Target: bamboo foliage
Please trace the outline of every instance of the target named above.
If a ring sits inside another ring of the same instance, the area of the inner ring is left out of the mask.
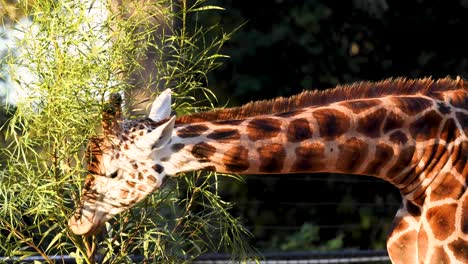
[[[7,145],[0,148],[0,255],[19,260],[28,256],[43,256],[46,263],[51,261],[48,256],[61,256],[70,255],[76,258],[78,263],[130,263],[132,255],[142,255],[147,262],[180,263],[187,262],[205,252],[223,250],[244,258],[252,251],[244,239],[250,235],[229,212],[230,205],[217,195],[217,174],[195,174],[182,176],[178,181],[169,180],[164,190],[154,194],[133,209],[114,218],[96,236],[88,237],[75,236],[67,229],[66,222],[77,202],[85,174],[83,153],[89,138],[99,133],[100,114],[105,105],[107,95],[113,92],[127,93],[139,89],[152,98],[157,95],[157,88],[147,92],[149,85],[135,80],[136,76],[145,77],[144,64],[149,58],[157,71],[150,79],[155,88],[170,87],[174,90],[175,108],[180,115],[214,106],[216,99],[208,87],[207,74],[219,65],[224,57],[219,50],[231,35],[222,32],[219,25],[204,26],[197,22],[197,12],[218,12],[222,7],[208,5],[202,0],[187,3],[183,1],[143,1],[129,13],[124,8],[115,8],[111,2],[61,0],[43,0],[25,4],[27,13],[32,19],[31,26],[23,29],[24,37],[21,41],[21,51],[14,56],[7,56],[8,73],[18,89],[24,92],[12,117],[4,125]],[[126,96],[126,109],[132,109],[131,96]],[[164,17],[164,31],[158,22]],[[158,13],[157,20],[153,20],[155,9]]]

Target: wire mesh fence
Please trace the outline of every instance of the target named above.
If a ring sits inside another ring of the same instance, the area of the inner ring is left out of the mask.
[[[262,251],[272,250],[287,251],[318,250],[340,250],[344,248],[355,248],[364,249],[369,248],[384,249],[387,235],[390,230],[394,216],[401,204],[401,197],[397,189],[382,180],[354,175],[316,174],[312,175],[250,175],[245,177],[245,184],[226,180],[219,186],[229,186],[223,194],[228,201],[233,201],[233,214],[244,220],[244,226],[255,235],[251,242]]]

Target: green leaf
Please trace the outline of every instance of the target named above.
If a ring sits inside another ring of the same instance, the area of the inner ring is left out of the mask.
[[[193,8],[188,10],[188,13],[193,12],[197,12],[211,10],[220,10],[224,11],[225,9],[225,8],[218,6],[210,5],[206,5],[208,6],[197,7],[199,8]]]

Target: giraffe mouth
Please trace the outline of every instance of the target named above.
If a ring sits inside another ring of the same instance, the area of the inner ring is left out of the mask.
[[[86,179],[83,193],[81,199],[80,203],[77,207],[74,213],[70,218],[68,222],[68,226],[73,233],[77,235],[83,235],[87,236],[95,234],[102,225],[104,222],[100,220],[105,218],[99,216],[105,216],[104,212],[97,210],[98,206],[97,205],[99,194],[93,186],[95,187],[100,178],[99,178],[92,174],[88,174]]]
[[[79,208],[78,208],[74,215],[70,217],[68,222],[68,226],[72,232],[76,235],[80,235],[89,236],[95,234],[103,224],[96,218],[95,212],[93,212]]]

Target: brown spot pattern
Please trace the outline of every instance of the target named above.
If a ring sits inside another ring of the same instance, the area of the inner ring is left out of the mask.
[[[368,137],[375,138],[380,136],[380,129],[382,125],[384,118],[385,120],[386,110],[384,109],[380,109],[378,110],[373,112],[363,117],[358,120],[358,124],[357,131]]]
[[[150,175],[147,175],[147,178],[150,182],[150,184],[153,184],[157,182],[157,180],[154,176]]]
[[[368,151],[368,145],[364,142],[356,138],[350,138],[343,143],[338,146],[339,151],[339,155],[336,167],[339,170],[343,172],[354,173],[360,167],[367,157]]]
[[[291,121],[288,127],[287,132],[287,137],[289,142],[298,142],[311,138],[312,134],[312,131],[309,124],[308,120],[304,118],[299,118],[301,119],[296,119]]]
[[[209,129],[208,128],[206,125],[199,124],[201,125],[191,125],[184,127],[177,131],[177,136],[181,137],[182,138],[188,138],[200,136],[202,134]]]
[[[404,119],[399,115],[396,114],[392,112],[391,112],[387,115],[383,128],[383,132],[386,133],[387,133],[392,130],[401,128],[402,127],[404,123]]]
[[[331,140],[335,139],[343,134],[349,130],[350,126],[350,121],[348,117],[343,113],[339,111],[332,109],[318,109],[313,112],[313,116],[317,121],[320,132],[320,136],[324,138],[324,140]]]
[[[272,138],[278,135],[281,130],[281,122],[276,119],[263,117],[261,118],[255,118],[248,123],[247,128],[247,133],[249,138],[253,141],[268,139]]]
[[[422,160],[426,163],[426,167],[418,167],[427,172],[431,175],[440,171],[440,170],[445,164],[448,158],[448,153],[446,150],[445,146],[441,144],[433,144],[432,147],[427,146],[427,151],[424,152]]]
[[[354,112],[352,113],[358,114],[362,112],[378,105],[381,104],[381,101],[377,99],[373,99],[369,100],[365,100],[349,101],[341,103],[341,105],[350,109]]]
[[[421,211],[420,207],[416,205],[409,201],[406,201],[406,209],[411,216],[417,217],[421,215]]]
[[[460,238],[449,244],[449,247],[453,253],[457,260],[461,261],[463,263],[468,263],[468,241],[463,240],[463,239]]]
[[[432,101],[428,99],[419,97],[407,97],[401,96],[403,97],[394,97],[392,101],[396,106],[399,109],[405,113],[409,115],[414,115],[419,113],[432,106]]]
[[[164,170],[164,169],[160,164],[156,164],[152,166],[152,169],[159,174],[161,174]]]
[[[240,172],[244,171],[248,169],[250,165],[248,158],[248,150],[245,148],[241,146],[236,146],[226,151],[223,158],[223,163],[225,166],[227,171],[230,172]]]
[[[207,135],[207,138],[223,142],[240,139],[240,134],[238,130],[234,129],[226,128],[222,128],[224,129],[217,129],[215,130],[211,133]]]
[[[312,144],[307,144],[297,147],[295,151],[296,155],[296,159],[292,167],[291,172],[297,172],[318,171],[322,170],[326,167],[321,160],[325,157],[324,152],[324,145],[317,143],[310,143]]]
[[[451,113],[451,109],[447,104],[446,106],[445,102],[438,102],[437,104],[437,108],[440,113],[443,114],[449,114]]]
[[[181,143],[176,143],[171,146],[171,150],[174,152],[178,152],[179,151],[185,147],[185,144]]]
[[[431,201],[435,201],[447,198],[452,198],[458,200],[464,192],[464,186],[450,173],[446,173],[442,182],[438,187],[431,192]],[[443,175],[439,176],[440,177]]]
[[[423,141],[431,139],[436,137],[439,129],[442,118],[435,110],[428,112],[419,118],[410,125],[410,132],[414,139],[418,141]]]
[[[448,238],[455,230],[455,217],[457,206],[456,204],[449,204],[445,205],[439,206],[429,209],[426,214],[427,220],[436,239],[440,240],[444,240]]]
[[[396,176],[406,168],[411,165],[411,162],[413,158],[416,149],[413,145],[408,147],[404,148],[398,156],[398,160],[396,162],[389,170],[387,174],[390,179],[394,178]],[[402,177],[399,179],[394,179],[394,183],[398,184],[404,181],[407,177]],[[409,176],[411,175],[406,175]]]
[[[457,155],[452,156],[452,160],[455,164],[454,165],[454,169],[458,172],[463,175],[468,175],[468,168],[467,164],[468,158],[468,142],[464,141],[458,147]]]
[[[268,173],[275,172],[279,172],[283,169],[284,161],[286,156],[286,152],[284,148],[281,144],[270,144],[272,145],[267,145],[260,148],[258,150],[260,162],[259,172]]]
[[[445,140],[446,142],[450,142],[452,141],[457,137],[456,132],[457,132],[457,128],[454,120],[452,119],[448,119],[445,123],[443,128],[440,134],[440,138]]]
[[[385,165],[388,162],[392,159],[394,153],[392,148],[390,146],[383,144],[379,144],[377,145],[376,146],[376,150],[375,154],[372,158],[372,159],[369,163],[365,171],[366,174],[375,176],[379,176],[381,170]]]
[[[194,145],[191,152],[193,156],[199,160],[201,162],[205,162],[209,161],[209,158],[216,152],[216,148],[207,143],[203,142],[201,142]]]
[[[147,186],[142,184],[139,184],[137,187],[138,190],[143,192],[147,192],[146,191]]]
[[[407,138],[406,134],[401,131],[398,131],[400,130],[392,132],[389,136],[389,140],[394,143],[397,144],[404,145],[408,142],[408,138]]]

